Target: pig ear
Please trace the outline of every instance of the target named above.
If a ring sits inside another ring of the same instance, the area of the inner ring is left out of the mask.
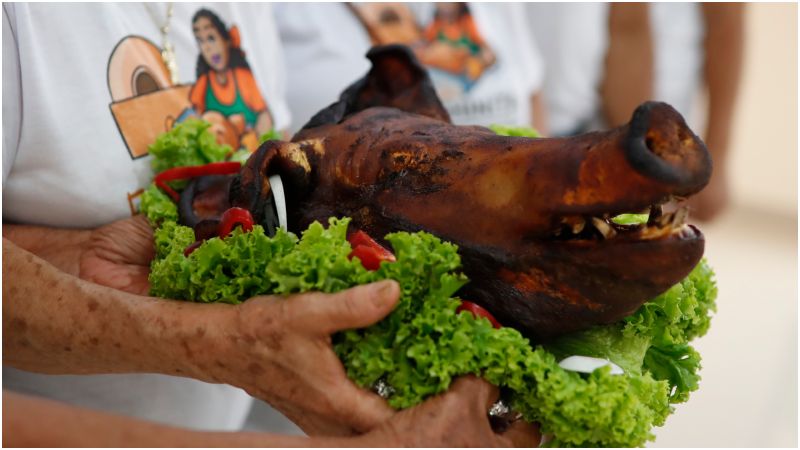
[[[314,128],[321,125],[338,123],[348,116],[368,108],[378,106],[398,108],[403,111],[426,116],[444,121],[450,122],[450,117],[437,96],[427,72],[414,55],[410,48],[403,45],[375,46],[366,54],[373,66],[365,76],[348,87],[341,95],[339,101],[320,111],[302,129]]]

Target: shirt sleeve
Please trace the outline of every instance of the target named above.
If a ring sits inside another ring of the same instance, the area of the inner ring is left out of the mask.
[[[3,12],[2,33],[3,40],[2,45],[2,76],[3,82],[2,93],[3,97],[2,112],[3,141],[2,174],[2,184],[5,188],[6,181],[16,158],[21,130],[22,116],[22,102],[21,77],[18,46],[15,29],[11,27],[15,21],[14,8],[13,4],[3,3],[2,8]]]

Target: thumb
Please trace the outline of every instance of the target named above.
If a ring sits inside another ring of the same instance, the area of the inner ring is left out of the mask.
[[[394,280],[386,280],[366,285],[359,286],[331,295],[319,294],[303,296],[300,307],[303,312],[302,322],[306,330],[328,335],[343,330],[366,327],[379,321],[391,312],[398,300],[400,292],[399,285]]]

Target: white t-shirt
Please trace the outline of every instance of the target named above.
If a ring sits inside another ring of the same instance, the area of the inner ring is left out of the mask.
[[[196,75],[200,51],[193,32],[192,18],[202,4],[175,3],[167,40],[175,47],[179,83],[171,85],[167,71],[158,53],[163,42],[159,28],[166,23],[167,4],[4,4],[3,47],[3,221],[64,227],[95,227],[132,214],[127,196],[148,185],[152,178],[147,147],[154,137],[199,108],[194,106],[189,95],[195,83],[200,91],[202,78]],[[288,128],[290,118],[284,97],[285,74],[270,5],[217,4],[208,7],[230,28],[236,26],[250,71],[277,129]],[[231,69],[239,74],[233,77],[245,104],[258,104],[257,95],[247,96],[245,70]],[[224,129],[232,129],[224,119],[218,124]]]
[[[235,141],[256,129],[255,118],[266,111],[277,129],[289,127],[289,113],[283,97],[284,68],[270,5],[216,4],[208,6],[229,30],[227,61],[212,44],[204,62],[227,72],[235,84],[215,85],[206,74],[205,91],[196,72],[201,52],[193,30],[193,18],[203,5],[175,3],[168,38],[175,50],[179,76],[176,84],[169,82],[169,73],[158,54],[162,38],[159,28],[166,22],[167,4],[49,4],[3,3],[3,221],[61,227],[94,227],[131,215],[127,196],[148,185],[152,178],[145,136],[156,135],[192,113],[216,115],[216,124]],[[238,388],[155,374],[76,376],[52,376],[28,373],[3,366],[3,387],[85,406],[198,429],[231,430],[241,428],[253,399]],[[219,32],[210,31],[211,17],[203,14],[196,23],[203,44],[220,43]],[[250,68],[248,75],[241,66],[231,67],[236,40]],[[225,110],[227,104],[239,109]],[[232,96],[239,105],[228,102]]]
[[[545,72],[543,92],[548,113],[551,135],[555,136],[569,134],[592,123],[600,112],[600,99],[599,89],[604,70],[604,65],[608,44],[608,3],[560,3],[529,3],[525,5],[527,18],[545,62]]]
[[[655,64],[655,82],[654,95],[656,99],[669,103],[685,117],[690,126],[696,126],[698,120],[695,102],[703,82],[703,67],[705,55],[703,44],[705,29],[701,8],[698,3],[650,3],[649,14],[653,36]]]
[[[502,3],[469,3],[464,28],[474,27],[465,32],[462,42],[455,43],[478,55],[494,54],[494,60],[487,64],[474,55],[466,64],[453,66],[453,71],[427,65],[435,86],[454,123],[487,125],[495,123],[514,125],[531,125],[530,96],[539,89],[545,71],[533,37],[525,26],[522,5]],[[294,130],[299,129],[318,111],[337,100],[343,90],[366,73],[370,66],[365,56],[372,44],[368,28],[356,12],[361,7],[380,7],[375,4],[309,3],[283,3],[275,5],[276,16],[290,77],[287,84],[287,94],[294,121]],[[420,30],[418,38],[423,39],[434,24],[435,5],[412,3],[400,7],[409,9]],[[431,36],[442,37],[434,31]]]

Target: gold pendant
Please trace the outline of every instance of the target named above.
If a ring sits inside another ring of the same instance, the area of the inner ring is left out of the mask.
[[[162,41],[162,45],[161,56],[169,72],[171,82],[174,86],[178,83],[178,71],[177,60],[175,55],[174,46],[169,42],[168,35],[170,28],[170,23],[173,13],[173,4],[169,2],[167,6],[166,23],[161,27]]]
[[[176,58],[173,46],[168,42],[164,42],[163,47],[161,51],[161,55],[164,62],[169,72],[170,76],[171,83],[175,86],[178,82],[178,70]]]

